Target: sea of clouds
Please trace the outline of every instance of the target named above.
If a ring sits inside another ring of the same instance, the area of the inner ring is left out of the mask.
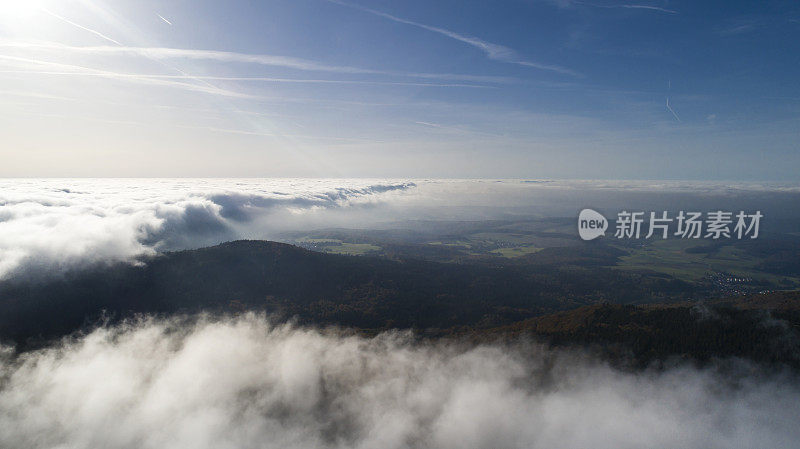
[[[279,231],[322,220],[333,223],[336,217],[323,218],[324,212],[340,209],[364,210],[377,201],[389,201],[392,195],[412,188],[415,184],[403,181],[385,182],[378,180],[189,180],[141,179],[48,179],[44,180],[0,180],[0,279],[33,270],[59,271],[92,263],[132,260],[139,256],[154,254],[159,251],[201,247],[239,238],[271,238]]]
[[[794,448],[800,440],[800,385],[788,374],[755,375],[751,365],[703,369],[680,365],[663,371],[625,372],[609,367],[583,353],[551,350],[531,342],[468,345],[454,342],[418,342],[408,333],[386,333],[368,339],[339,330],[318,330],[271,324],[264,316],[248,315],[236,318],[148,320],[98,330],[47,349],[16,355],[10,350],[0,351],[0,448],[159,448],[223,449],[228,448],[475,448],[499,449],[510,448]]]
[[[792,212],[797,208],[786,206],[800,199],[800,188],[790,184],[611,181],[336,179],[1,179],[0,184],[0,280],[33,273],[54,273],[99,262],[129,261],[161,251],[202,247],[238,238],[279,239],[282,232],[335,227],[366,228],[388,226],[391,222],[421,220],[479,220],[543,216],[574,216],[584,207],[613,211],[623,208],[645,210],[649,207],[679,208],[695,206],[710,209],[738,207],[743,198],[750,200],[748,207]]]

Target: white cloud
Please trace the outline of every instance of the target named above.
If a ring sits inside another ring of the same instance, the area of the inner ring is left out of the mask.
[[[800,390],[788,377],[759,377],[749,365],[735,370],[735,383],[719,371],[678,367],[659,372],[623,373],[576,353],[549,351],[533,343],[469,347],[446,343],[416,344],[409,334],[390,333],[367,339],[332,331],[325,332],[269,324],[260,317],[249,315],[234,320],[204,321],[194,324],[152,321],[96,331],[85,338],[18,357],[0,353],[0,446],[21,449],[42,447],[121,448],[223,448],[246,447],[275,448],[587,448],[679,447],[688,448],[794,448],[800,435],[795,418],[800,412]]]
[[[371,202],[414,187],[401,181],[387,184],[365,180],[345,182],[309,180],[193,180],[3,180],[0,196],[0,279],[15,274],[31,274],[41,269],[56,271],[85,266],[92,263],[124,261],[165,249],[182,249],[214,244],[242,237],[265,238],[288,223],[303,219],[303,214],[318,215],[328,209],[345,208]]]

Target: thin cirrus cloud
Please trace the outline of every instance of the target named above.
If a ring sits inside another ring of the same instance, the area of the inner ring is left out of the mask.
[[[257,98],[247,94],[219,88],[207,84],[201,85],[176,81],[153,78],[145,75],[129,74],[91,68],[70,64],[64,64],[41,60],[3,55],[0,55],[0,61],[4,61],[27,68],[32,67],[48,67],[59,70],[45,71],[41,70],[37,71],[24,70],[10,72],[66,76],[92,76],[158,86],[178,88],[185,90],[201,92],[216,95],[239,98]]]
[[[277,83],[306,84],[330,84],[396,86],[427,87],[458,87],[467,88],[490,89],[495,88],[495,86],[473,84],[455,83],[435,83],[413,82],[374,81],[362,80],[343,80],[321,79],[306,79],[263,77],[239,77],[217,76],[172,75],[129,75],[140,77],[156,79],[188,79],[199,80],[222,81],[262,82]]]
[[[297,139],[341,142],[360,142],[373,143],[380,142],[373,139],[360,138],[354,137],[324,136],[317,136],[305,134],[294,134],[267,132],[251,131],[235,129],[211,127],[191,126],[180,126],[184,128],[206,130],[214,133],[231,134],[251,136]]]
[[[514,50],[508,47],[483,40],[475,37],[463,35],[453,31],[420,23],[405,19],[383,12],[353,4],[336,0],[327,0],[328,2],[356,9],[362,11],[399,23],[413,26],[442,35],[469,45],[478,49],[485,53],[488,58],[501,62],[514,64],[546,71],[549,71],[572,76],[580,76],[580,74],[570,69],[556,65],[542,63],[529,60],[522,57]]]
[[[122,73],[103,71],[80,66],[51,63],[76,69],[81,71],[70,72],[66,71],[4,70],[0,73],[41,75],[88,76],[94,76],[121,79],[130,79],[135,81],[154,80],[157,84],[170,85],[170,83],[157,83],[158,80],[183,80],[256,82],[302,84],[332,84],[355,85],[398,86],[423,87],[439,87],[443,88],[450,87],[489,89],[496,88],[492,86],[472,84],[454,83],[393,82],[389,81],[337,80],[327,79],[304,79],[261,77],[238,77],[179,75],[140,74]],[[248,95],[222,89],[202,89],[207,93],[218,93],[226,96],[245,97]],[[52,64],[47,61],[27,60],[33,64]],[[183,87],[183,83],[177,83],[177,87]],[[47,98],[59,99],[61,98],[48,96]],[[0,59],[6,59],[1,54]]]
[[[253,64],[286,68],[304,71],[311,71],[355,75],[370,75],[399,76],[426,79],[436,79],[482,83],[493,83],[502,84],[513,82],[514,78],[504,77],[460,74],[438,73],[400,72],[325,64],[305,59],[273,55],[240,53],[224,51],[155,47],[103,46],[71,46],[50,42],[34,42],[0,41],[0,48],[53,51],[65,53],[96,55],[134,55],[156,60],[177,59],[186,59]]]
[[[175,75],[123,73],[70,64],[59,63],[50,61],[12,56],[0,55],[0,61],[17,69],[0,71],[0,73],[11,73],[37,75],[62,76],[88,76],[163,87],[167,87],[227,97],[258,100],[259,96],[217,87],[207,83],[207,81],[227,81],[305,84],[375,85],[382,86],[448,88],[493,88],[493,86],[476,84],[457,83],[403,82],[360,80],[302,79],[267,77],[244,77],[198,76],[185,74]],[[183,80],[196,82],[184,82]],[[52,70],[42,70],[44,68]]]

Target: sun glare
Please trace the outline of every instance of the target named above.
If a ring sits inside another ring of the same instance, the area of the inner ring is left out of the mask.
[[[30,21],[36,16],[43,12],[43,5],[41,1],[33,0],[2,0],[0,3],[0,21],[12,25],[20,25]]]

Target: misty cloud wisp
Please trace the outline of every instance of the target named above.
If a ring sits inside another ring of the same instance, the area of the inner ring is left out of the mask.
[[[324,331],[270,323],[265,317],[251,314],[239,318],[159,321],[149,320],[96,330],[90,334],[46,349],[17,355],[5,349],[0,366],[0,447],[165,448],[496,448],[753,447],[792,447],[800,437],[795,418],[800,412],[800,391],[791,379],[744,374],[734,378],[717,370],[678,367],[659,372],[622,373],[579,353],[549,350],[532,343],[469,346],[443,342],[425,344],[413,341],[411,334],[393,332],[365,338],[337,330]]]

